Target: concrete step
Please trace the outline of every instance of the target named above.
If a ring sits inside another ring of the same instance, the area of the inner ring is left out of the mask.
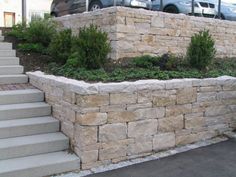
[[[0,57],[0,66],[4,66],[15,65],[19,65],[19,58],[17,57]]]
[[[4,37],[0,35],[0,41],[4,41]]]
[[[15,75],[0,75],[0,85],[3,84],[12,84],[23,83],[27,83],[28,81],[28,76],[24,74],[19,74]]]
[[[22,157],[41,154],[45,153],[56,152],[65,150],[69,148],[69,139],[63,134],[59,132],[54,133],[44,134],[43,134],[28,136],[19,137],[3,139],[0,139],[0,160],[4,160],[13,158]]]
[[[33,135],[45,133],[49,133],[58,132],[59,130],[59,121],[53,117],[48,116],[46,117],[27,118],[23,119],[10,120],[0,121],[0,138],[6,138],[22,136]]]
[[[12,48],[12,43],[2,42],[0,42],[0,50],[11,50]]]
[[[39,155],[25,157],[5,160],[0,161],[0,177],[38,177],[47,176],[64,172],[66,172],[74,170],[78,170],[80,167],[80,160],[76,155],[70,154],[67,152],[59,151],[61,152],[57,152]]]
[[[9,75],[18,74],[22,74],[24,70],[23,66],[18,65],[14,65],[12,66],[0,66],[0,75]]]
[[[14,50],[0,50],[0,57],[15,57],[16,55],[16,51]]]
[[[44,101],[44,93],[41,91],[37,89],[26,89],[24,90],[18,90],[4,91],[0,91],[0,105],[9,104],[29,103],[36,102],[40,102]]]
[[[34,117],[47,116],[51,114],[51,106],[43,102],[38,102],[36,103],[30,103],[14,104],[4,105],[0,105],[0,121],[3,120],[8,120],[26,118],[30,118]]]

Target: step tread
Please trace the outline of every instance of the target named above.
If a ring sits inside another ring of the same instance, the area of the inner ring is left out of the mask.
[[[19,57],[9,57],[5,56],[7,57],[0,57],[0,60],[6,60],[15,59],[19,59]]]
[[[50,116],[46,116],[44,117],[40,117],[30,118],[22,119],[10,120],[6,120],[0,121],[0,129],[3,128],[16,127],[28,125],[42,124],[47,123],[55,122],[59,122],[58,120]]]
[[[0,75],[0,84],[9,84],[24,83],[28,83],[28,76],[24,74],[11,74],[7,75]]]
[[[7,65],[5,66],[0,66],[0,69],[9,68],[23,68],[23,66],[19,65],[13,65],[9,66]]]
[[[37,89],[26,89],[22,90],[14,90],[4,91],[0,91],[0,96],[4,96],[7,95],[5,96],[13,95],[17,95],[28,94],[43,93],[43,92]]]
[[[0,161],[0,177],[4,176],[4,175],[8,177],[8,176],[13,175],[11,176],[18,174],[18,176],[22,176],[24,175],[20,173],[22,172],[28,177],[35,175],[35,177],[42,176],[51,175],[49,174],[44,174],[44,173],[48,173],[42,170],[42,168],[46,168],[48,170],[50,169],[50,165],[57,165],[51,167],[57,169],[51,169],[50,172],[51,174],[63,172],[65,169],[63,169],[59,166],[65,164],[65,163],[68,164],[66,167],[68,171],[79,169],[80,165],[80,158],[73,154],[69,154],[68,152],[64,151],[58,151],[60,152],[56,152],[38,155],[24,157],[5,160]],[[38,173],[35,173],[35,169],[39,169]],[[74,164],[69,164],[71,162]],[[37,174],[39,173],[43,173],[42,174]]]
[[[26,103],[14,104],[0,105],[0,111],[8,110],[12,110],[10,109],[14,110],[23,109],[32,108],[47,107],[51,107],[50,105],[44,102],[37,102],[35,103]]]
[[[0,65],[0,74],[3,75],[7,75],[18,74],[22,74],[24,71],[24,67],[20,65]]]
[[[8,148],[12,147],[25,145],[32,144],[36,144],[40,143],[56,141],[65,140],[67,141],[68,139],[65,135],[59,132],[54,132],[56,133],[51,133],[35,135],[28,136],[16,137],[10,138],[0,139],[0,149],[4,148]]]

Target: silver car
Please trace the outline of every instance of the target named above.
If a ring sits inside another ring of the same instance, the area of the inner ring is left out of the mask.
[[[164,12],[175,13],[181,13],[189,15],[192,14],[192,1],[190,0],[163,0],[163,10]],[[217,16],[217,12],[215,8],[215,4],[205,0],[195,0],[194,7],[194,15],[197,16],[201,16],[214,18]],[[152,10],[160,10],[160,0],[153,0]]]

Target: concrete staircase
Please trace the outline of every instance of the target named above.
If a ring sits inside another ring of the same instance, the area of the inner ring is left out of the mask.
[[[51,116],[51,106],[44,102],[44,93],[37,89],[25,89],[23,90],[0,91],[0,177],[41,177],[79,169],[80,167],[80,160],[76,155],[68,153],[67,151],[69,147],[69,139],[63,134],[60,131],[59,121],[52,117]],[[28,79],[27,75],[23,74],[23,67],[19,65],[19,58],[15,57],[15,52],[12,48],[12,44],[2,42],[5,37],[2,37],[0,31],[0,84],[8,84],[27,83]]]

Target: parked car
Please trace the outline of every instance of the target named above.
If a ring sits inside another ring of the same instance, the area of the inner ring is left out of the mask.
[[[220,18],[224,20],[227,20],[236,21],[236,5],[234,4],[227,3],[224,1],[222,1],[221,6],[221,14]],[[216,4],[216,9],[218,12],[218,0],[211,0],[212,2]]]
[[[189,15],[192,14],[192,1],[190,0],[163,0],[163,10],[164,12],[175,13],[181,13]],[[216,9],[215,8],[215,4],[210,2],[206,0],[195,0],[194,7],[194,15],[197,16],[211,17],[212,18],[216,17],[217,13]],[[153,0],[152,3],[153,1],[152,9],[155,10],[160,10],[160,0]]]
[[[86,8],[85,7],[85,0],[53,0],[52,4],[51,5],[51,15],[54,16],[61,16],[69,14],[78,13],[84,12]],[[116,0],[116,5],[119,6],[135,7],[142,8],[151,9],[152,3],[151,1],[147,0]],[[92,11],[107,7],[113,6],[114,4],[114,0],[89,0],[89,11]]]

